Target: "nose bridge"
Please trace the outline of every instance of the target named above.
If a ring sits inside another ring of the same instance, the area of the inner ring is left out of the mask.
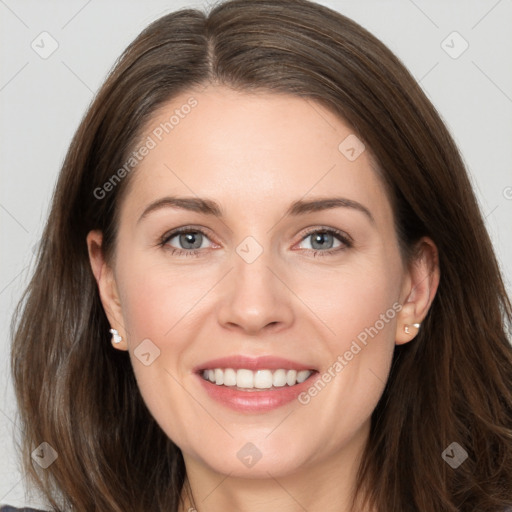
[[[269,237],[265,237],[265,242],[261,243],[254,237],[248,236],[236,246],[233,256],[233,269],[225,284],[227,288],[219,313],[219,321],[224,324],[237,325],[247,331],[256,332],[270,324],[288,324],[293,318],[290,293],[281,281],[275,276],[280,274],[276,269],[280,267],[273,256],[274,252],[269,246]]]

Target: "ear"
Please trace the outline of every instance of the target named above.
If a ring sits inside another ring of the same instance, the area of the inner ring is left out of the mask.
[[[102,232],[98,230],[94,230],[89,232],[86,238],[90,263],[94,275],[97,283],[100,297],[105,313],[112,328],[117,330],[122,339],[119,343],[113,344],[114,348],[121,350],[128,350],[126,339],[126,332],[124,325],[121,304],[113,270],[105,261],[102,249]]]
[[[420,329],[413,324],[421,324],[429,310],[438,288],[440,277],[438,251],[434,242],[428,237],[424,237],[417,243],[415,256],[409,265],[403,284],[401,292],[401,300],[402,308],[397,316],[396,333],[395,340],[398,345],[412,341]]]

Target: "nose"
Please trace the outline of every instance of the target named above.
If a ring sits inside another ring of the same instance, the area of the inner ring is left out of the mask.
[[[218,321],[225,328],[232,330],[238,330],[248,335],[256,335],[267,329],[275,332],[289,327],[294,322],[294,315],[293,304],[294,296],[286,282],[286,275],[282,265],[278,265],[268,250],[264,250],[254,261],[246,260],[237,253],[233,253],[233,268],[221,283],[220,302],[218,309]]]

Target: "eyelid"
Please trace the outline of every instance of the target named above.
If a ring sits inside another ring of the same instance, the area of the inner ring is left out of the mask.
[[[332,233],[332,234],[336,235],[342,239],[345,239],[347,243],[353,244],[354,242],[353,238],[349,234],[342,230],[336,228],[320,225],[316,225],[318,226],[313,226],[309,228],[305,228],[305,229],[301,235],[300,241],[304,240],[308,236],[312,235],[313,233],[322,232]]]
[[[331,255],[352,247],[354,244],[353,238],[347,233],[336,228],[325,226],[317,226],[306,227],[300,236],[299,241],[295,245],[299,244],[304,241],[307,237],[317,233],[326,233],[331,234],[339,239],[339,241],[346,247],[340,247],[332,249],[323,250],[313,249],[301,249],[304,251],[316,254]],[[167,243],[173,238],[182,233],[196,232],[200,233],[210,240],[213,244],[217,244],[211,237],[207,228],[200,227],[192,225],[185,225],[166,232],[159,240],[158,245],[164,248]],[[199,253],[205,249],[184,249],[176,248],[171,246],[170,252],[175,253],[194,255]]]
[[[206,237],[211,241],[215,243],[212,239],[210,232],[207,228],[200,227],[192,225],[187,225],[185,226],[179,227],[168,231],[163,235],[159,238],[158,245],[165,245],[169,240],[182,233],[196,232],[200,233]]]

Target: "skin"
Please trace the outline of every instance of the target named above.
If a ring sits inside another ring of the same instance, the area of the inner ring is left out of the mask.
[[[384,389],[395,345],[412,342],[419,330],[411,325],[423,321],[434,298],[439,280],[437,248],[429,237],[420,240],[418,259],[409,263],[402,261],[394,228],[391,206],[367,150],[351,162],[337,147],[352,131],[348,125],[317,103],[290,95],[240,93],[218,85],[201,90],[192,90],[173,99],[148,124],[145,137],[193,95],[198,104],[138,165],[122,204],[114,264],[108,266],[101,253],[101,232],[91,231],[87,238],[91,264],[109,322],[124,339],[114,348],[128,351],[142,396],[163,430],[182,450],[197,510],[280,511],[348,511],[358,463],[368,437],[371,415]],[[265,413],[238,413],[208,398],[191,368],[212,359],[235,354],[272,355],[297,360],[325,373],[364,329],[374,325],[396,303],[403,307],[306,406],[295,401]],[[156,210],[137,222],[148,203],[168,195],[208,197],[218,202],[226,214],[223,219],[170,207]],[[367,207],[375,222],[354,208],[334,208],[294,217],[284,215],[292,201],[336,196],[348,198]],[[190,251],[178,235],[159,247],[158,239],[175,228],[188,225],[208,231],[195,258],[171,253],[172,247]],[[353,241],[350,248],[336,238],[328,238],[319,249],[309,232],[333,227],[349,235]],[[235,250],[247,236],[252,236],[264,251],[249,265]],[[150,339],[161,353],[148,367],[141,363],[133,352],[144,339]],[[241,463],[236,453],[249,441],[261,452],[261,459],[250,468]],[[345,248],[329,255],[328,249]],[[189,500],[180,510],[189,510]]]

